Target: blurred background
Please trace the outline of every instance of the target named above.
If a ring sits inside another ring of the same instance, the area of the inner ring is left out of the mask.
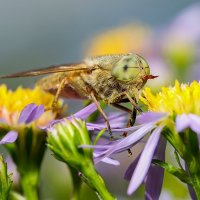
[[[200,28],[199,24],[200,14],[200,5],[197,0],[178,0],[174,1],[170,0],[166,1],[152,0],[125,0],[121,1],[111,0],[100,0],[102,1],[92,0],[59,0],[55,1],[51,0],[20,0],[16,1],[12,0],[0,0],[0,74],[6,74],[31,69],[35,69],[48,66],[54,64],[78,62],[88,56],[104,54],[133,52],[141,55],[148,61],[153,75],[160,75],[157,79],[149,82],[149,84],[154,90],[158,90],[161,86],[173,84],[176,78],[181,82],[188,82],[195,79],[199,81],[200,73],[200,59],[199,55],[200,51]],[[66,172],[66,167],[53,159],[48,151],[42,167],[41,190],[41,199],[68,199],[70,192],[70,176]],[[111,192],[117,195],[119,199],[129,199],[134,198],[126,196],[126,191],[128,183],[123,180],[123,174],[128,165],[133,159],[125,153],[117,158],[121,160],[121,167],[115,167],[102,165],[96,166],[105,179],[108,186]],[[170,176],[166,175],[165,188],[163,191],[161,199],[188,199],[187,192],[183,185],[179,187],[180,183]],[[5,83],[11,88],[15,88],[19,85],[28,86],[32,86],[37,78],[20,78],[18,79],[0,80],[0,84]],[[66,101],[70,105],[70,112],[75,112],[74,108],[81,107],[81,102]],[[86,193],[88,199],[96,199],[95,195],[87,188],[83,188],[83,198]],[[138,200],[143,192],[142,189],[135,194]],[[176,185],[177,190],[171,190]]]

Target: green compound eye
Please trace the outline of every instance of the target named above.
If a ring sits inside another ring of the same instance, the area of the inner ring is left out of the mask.
[[[150,71],[147,63],[143,58],[135,54],[128,54],[130,55],[123,56],[113,67],[111,72],[112,76],[116,77],[118,80],[125,81],[129,81],[133,80],[140,75],[149,75]]]
[[[139,64],[142,69],[144,69],[145,75],[150,75],[150,70],[149,66],[144,58],[138,55],[136,56],[138,56]]]

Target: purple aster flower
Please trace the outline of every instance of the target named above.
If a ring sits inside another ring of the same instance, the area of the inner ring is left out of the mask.
[[[34,104],[29,104],[23,109],[18,120],[19,125],[20,124],[23,123],[28,124],[39,118],[44,111],[44,107],[43,105],[37,106]],[[18,136],[18,135],[17,131],[11,130],[0,140],[0,144],[6,144],[15,142]],[[5,124],[6,122],[2,120],[0,123],[4,123]]]
[[[0,142],[0,144],[13,143],[17,138],[17,143],[7,146],[6,147],[16,165],[18,170],[20,174],[20,181],[23,183],[26,181],[30,183],[28,184],[22,184],[22,190],[27,199],[29,194],[34,195],[33,198],[37,200],[37,187],[39,180],[39,173],[42,161],[46,148],[46,131],[39,129],[37,121],[41,120],[39,119],[44,117],[42,115],[44,112],[44,106],[42,105],[37,106],[32,103],[26,106],[21,112],[18,119],[18,123],[12,126],[13,125],[7,126],[9,125],[2,125],[2,128],[6,129],[8,126],[8,130],[13,129],[13,130],[8,132],[2,139]],[[30,188],[34,188],[31,192]],[[29,174],[28,179],[26,174]],[[34,194],[32,193],[35,189]]]
[[[144,97],[141,97],[141,99],[147,106],[149,110],[153,110],[155,112],[151,112],[152,116],[162,111],[167,116],[160,121],[161,122],[154,124],[158,127],[162,125],[164,126],[164,130],[163,135],[169,142],[173,147],[175,151],[175,158],[180,168],[174,167],[165,163],[160,163],[160,166],[164,167],[167,171],[186,183],[193,188],[198,198],[200,198],[200,189],[198,184],[200,180],[194,180],[200,175],[196,175],[200,172],[200,163],[199,159],[200,153],[199,145],[200,141],[200,94],[200,83],[195,81],[190,84],[181,84],[176,81],[174,87],[163,87],[161,92],[153,95],[148,87],[143,91]],[[185,171],[180,161],[181,157],[184,163],[188,166],[188,173],[186,169]],[[148,120],[144,119],[143,123]],[[192,194],[190,191],[191,196],[192,198]]]
[[[20,87],[15,91],[8,90],[6,85],[0,85],[0,93],[2,98],[0,108],[0,129],[1,137],[0,144],[5,144],[12,143],[14,144],[5,145],[5,147],[15,163],[17,168],[20,175],[20,184],[21,191],[26,199],[38,199],[37,194],[38,185],[39,179],[39,174],[40,168],[42,161],[46,148],[46,131],[40,129],[39,127],[43,126],[55,118],[56,114],[50,111],[44,113],[44,106],[48,108],[54,98],[54,96],[48,93],[43,92],[37,87],[32,90],[30,89],[24,89]],[[34,101],[42,104],[38,106],[32,103],[28,105],[27,104],[27,102],[35,102]],[[58,107],[61,108],[62,104],[59,101]],[[4,178],[4,181],[8,181],[8,179]],[[26,105],[25,109],[22,108]]]
[[[130,180],[130,182],[127,193],[130,195],[145,181],[146,193],[146,198],[154,197],[151,199],[158,199],[161,191],[163,178],[163,174],[164,170],[157,166],[151,165],[152,159],[154,158],[159,159],[164,161],[165,155],[164,157],[165,153],[166,141],[160,136],[164,125],[158,126],[156,125],[159,121],[165,119],[168,115],[164,113],[155,113],[147,112],[147,113],[140,115],[135,122],[143,124],[133,127],[129,128],[119,129],[121,131],[127,131],[130,133],[127,137],[113,141],[107,143],[103,145],[82,145],[79,147],[90,148],[94,148],[94,162],[97,163],[110,156],[117,153],[128,150],[137,143],[140,142],[143,137],[147,134],[152,131],[152,133],[149,138],[142,152],[133,162],[126,171],[125,176],[126,179]],[[156,179],[155,178],[155,173],[157,174]],[[96,126],[93,128],[97,128],[97,124]],[[117,131],[114,128],[113,131]]]
[[[170,119],[169,113],[153,112],[142,113],[139,117],[138,115],[136,122],[138,125],[130,128],[112,129],[114,131],[128,131],[129,135],[124,138],[109,142],[107,144],[99,145],[82,145],[79,147],[90,148],[94,148],[94,162],[97,163],[101,161],[106,158],[108,158],[114,154],[124,151],[129,149],[141,140],[147,133],[152,132],[143,150],[137,158],[133,162],[128,168],[125,174],[125,179],[130,180],[130,183],[127,192],[129,195],[136,191],[139,186],[143,183],[145,184],[145,199],[159,199],[161,191],[163,179],[164,169],[159,166],[152,164],[152,160],[155,159],[165,162],[165,156],[166,140],[161,134],[163,129],[167,124],[166,120]],[[198,134],[199,134],[199,130],[200,124],[199,116],[192,114],[184,115],[177,115],[176,120],[176,127],[178,132],[182,132],[184,129],[189,128]],[[100,130],[101,126],[97,124],[89,124],[89,128],[93,130]]]

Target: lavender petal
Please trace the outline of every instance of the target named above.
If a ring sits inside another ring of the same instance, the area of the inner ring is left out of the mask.
[[[148,200],[158,200],[161,192],[163,182],[164,174],[164,169],[160,167],[155,165],[151,165],[147,177],[145,181],[145,199]],[[161,135],[161,137],[158,143],[154,156],[154,158],[164,161],[165,161],[165,153],[166,145],[166,141]]]
[[[21,123],[25,123],[29,116],[32,111],[33,113],[33,111],[36,107],[37,106],[33,103],[32,103],[30,104],[29,104],[25,107],[24,108],[21,112],[18,120],[19,125]]]
[[[120,162],[116,160],[106,157],[100,161],[102,161],[102,162],[112,165],[119,166],[120,164]],[[94,162],[96,165],[95,158],[96,154],[95,153],[93,154],[94,158]]]
[[[104,157],[108,157],[112,154],[114,153],[118,153],[126,150],[130,148],[136,143],[140,141],[146,134],[154,128],[156,126],[150,123],[148,124],[146,124],[141,128],[124,138],[114,142],[113,145],[109,144],[109,148],[100,154],[98,160],[97,158],[97,162],[100,162]],[[98,146],[97,144],[96,146]]]
[[[129,148],[140,140],[149,132],[154,128],[155,128],[155,125],[150,123],[148,124],[146,124],[139,129],[134,132],[126,137],[120,140],[119,141],[112,150],[113,151],[115,150],[120,151],[120,150],[125,148]]]
[[[176,118],[176,128],[178,132],[182,132],[183,130],[187,128],[191,128],[192,130],[198,134],[200,134],[200,117],[194,114],[181,114],[183,115],[178,115]]]
[[[124,178],[125,179],[130,181],[134,171],[137,165],[140,158],[141,154],[139,154],[134,161],[130,164],[125,173]]]
[[[44,112],[44,105],[40,104],[42,105],[36,106],[36,105],[32,103],[33,104],[28,104],[22,111],[18,120],[19,125],[20,123],[24,123],[27,124],[32,122],[40,117]]]
[[[190,121],[188,115],[184,114],[180,115],[179,114],[176,118],[176,128],[178,132],[182,132],[185,128],[189,127],[190,123]]]
[[[191,185],[187,185],[188,187],[189,193],[192,200],[197,200],[196,194],[194,190]]]
[[[90,115],[97,110],[97,108],[95,104],[96,103],[93,103],[89,105],[77,112],[72,116],[70,116],[66,118],[55,120],[51,121],[48,125],[49,126],[44,127],[44,129],[48,129],[55,125],[55,124],[64,122],[66,120],[64,119],[72,120],[74,118],[78,118],[84,120]]]
[[[112,132],[121,132],[119,133],[124,132],[129,132],[134,131],[142,127],[144,125],[140,125],[127,128],[121,128],[113,127],[113,125],[111,122],[110,126],[111,124],[111,128]],[[103,128],[108,129],[106,124],[89,123],[88,123],[85,125],[87,125],[87,129],[91,131],[99,131],[103,129]]]
[[[136,122],[139,124],[150,123],[155,123],[167,117],[168,114],[167,113],[157,112],[145,112],[147,113],[143,113],[136,118]]]
[[[158,126],[153,132],[149,138],[146,144],[136,167],[132,177],[127,191],[128,195],[130,195],[140,186],[144,179],[149,169],[151,162],[152,159],[157,145],[160,137],[160,134],[163,128],[162,126]]]
[[[90,115],[97,110],[97,105],[96,107],[95,103],[93,103],[89,105],[84,108],[73,115],[75,118],[79,118],[83,120],[84,120]],[[69,116],[68,120],[70,118]]]
[[[127,120],[126,121],[127,117],[127,113],[116,112],[112,112],[107,114],[106,112],[106,115],[111,126],[111,128],[115,128],[124,127],[125,125],[125,123]],[[98,119],[96,121],[97,125],[98,124],[104,125],[105,128],[107,126],[105,120],[102,116],[101,114]]]
[[[196,115],[192,114],[189,114],[190,126],[191,129],[198,134],[200,134],[200,117]]]
[[[15,142],[18,136],[18,133],[15,131],[10,131],[0,140],[0,144],[6,144]]]

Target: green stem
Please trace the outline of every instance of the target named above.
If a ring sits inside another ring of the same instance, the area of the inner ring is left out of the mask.
[[[99,199],[104,200],[115,200],[116,198],[111,195],[107,189],[103,180],[99,174],[96,171],[93,164],[92,163],[85,167],[84,166],[83,173],[83,174],[86,177],[82,177],[85,178],[85,182],[92,188],[95,190],[99,198]]]
[[[21,178],[21,182],[24,196],[26,197],[26,200],[38,200],[38,173],[27,173],[27,174],[25,173]]]
[[[186,147],[187,147],[184,153],[184,159],[187,165],[187,169],[189,173],[194,191],[196,194],[196,198],[199,200],[200,200],[200,153],[198,139],[197,134],[192,131],[188,129],[189,130],[186,130],[184,134],[185,137],[184,142]]]
[[[81,187],[82,181],[79,175],[78,176],[78,171],[74,168],[70,166],[68,166],[71,173],[72,180],[73,184],[73,192],[71,198],[71,200],[79,200],[80,198]]]
[[[200,176],[196,175],[195,175],[191,177],[192,179],[193,184],[193,188],[196,194],[197,199],[200,200]]]

